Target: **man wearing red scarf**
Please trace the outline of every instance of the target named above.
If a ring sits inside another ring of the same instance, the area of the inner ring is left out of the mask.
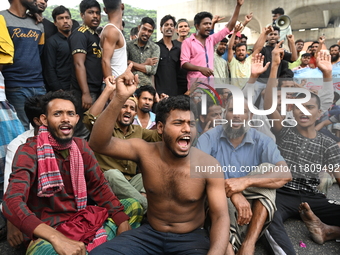
[[[41,254],[40,248],[54,250],[59,254],[84,254],[100,244],[127,230],[138,226],[141,219],[142,209],[138,202],[132,199],[123,200],[119,201],[108,185],[92,152],[85,140],[73,137],[74,129],[79,119],[75,109],[75,99],[68,92],[59,91],[46,94],[42,99],[42,106],[45,113],[39,117],[43,124],[40,128],[37,136],[28,139],[26,144],[20,146],[13,160],[13,173],[4,199],[3,210],[5,217],[30,239],[38,239],[31,243],[27,254]],[[87,197],[89,197],[99,206],[87,206]]]

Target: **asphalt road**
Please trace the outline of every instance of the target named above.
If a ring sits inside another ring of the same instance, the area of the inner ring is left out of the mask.
[[[291,219],[287,221],[286,220],[285,225],[286,229],[298,255],[319,255],[328,254],[326,255],[335,254],[340,254],[340,243],[333,241],[328,242],[322,245],[319,245],[313,242],[310,237],[307,229],[302,221],[293,219]],[[15,249],[10,246],[6,240],[2,240],[0,243],[0,255],[22,255],[26,253],[24,248]],[[328,198],[340,200],[340,195],[339,188],[336,184],[332,186],[328,195]],[[264,245],[259,241],[256,246],[256,250],[255,255],[267,255],[268,253]],[[301,240],[306,246],[306,248],[303,248],[298,245]]]

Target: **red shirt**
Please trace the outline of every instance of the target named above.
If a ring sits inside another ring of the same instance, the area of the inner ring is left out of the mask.
[[[56,158],[64,184],[64,189],[50,197],[37,197],[37,190],[37,150],[36,137],[29,138],[27,142],[19,147],[13,161],[13,172],[10,178],[10,182],[4,198],[3,207],[3,212],[6,218],[11,222],[21,231],[33,240],[33,231],[39,224],[44,223],[50,226],[54,227],[63,222],[77,212],[74,194],[69,170],[70,166],[69,154],[65,159],[59,151],[54,150]],[[130,218],[123,212],[124,207],[112,191],[103,175],[92,151],[85,140],[78,138],[74,139],[82,155],[84,163],[84,174],[87,185],[87,194],[100,206],[107,208],[109,215],[115,222],[118,226]]]

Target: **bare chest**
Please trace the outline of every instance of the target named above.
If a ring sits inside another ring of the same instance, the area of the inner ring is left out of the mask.
[[[148,173],[144,178],[144,186],[147,192],[148,196],[154,196],[161,199],[170,200],[174,201],[177,203],[192,203],[196,202],[200,200],[204,197],[205,187],[205,179],[191,178],[189,168],[188,170],[180,169],[158,169],[158,172]]]

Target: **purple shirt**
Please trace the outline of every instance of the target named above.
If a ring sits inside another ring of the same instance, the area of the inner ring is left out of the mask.
[[[219,32],[214,34],[207,37],[205,43],[205,48],[199,40],[197,40],[195,34],[193,34],[188,38],[183,41],[181,49],[181,54],[180,58],[182,67],[184,63],[188,62],[194,65],[199,66],[207,67],[214,70],[214,46],[230,33],[229,29],[226,27]],[[204,78],[203,82],[206,82],[213,86],[212,79],[210,79],[205,76],[198,71],[188,71],[187,77],[188,83],[188,90],[192,82],[193,78]]]

